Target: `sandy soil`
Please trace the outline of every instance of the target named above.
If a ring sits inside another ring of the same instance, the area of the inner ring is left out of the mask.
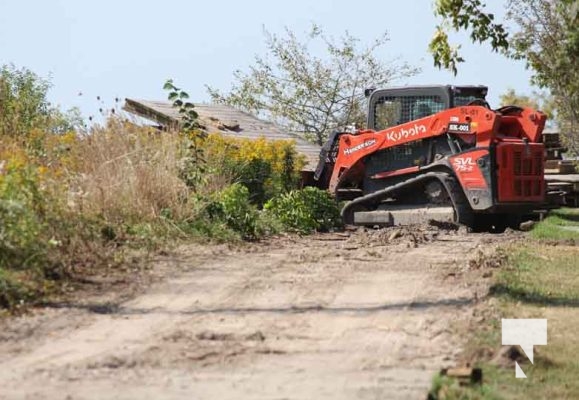
[[[389,230],[336,233],[302,238],[285,238],[235,250],[219,247],[190,246],[157,262],[165,277],[131,299],[118,302],[84,299],[36,311],[29,315],[0,323],[0,399],[425,399],[434,372],[455,363],[462,343],[452,330],[453,322],[471,319],[476,300],[486,293],[485,279],[468,279],[464,272],[476,267],[476,259],[506,237],[423,230]]]

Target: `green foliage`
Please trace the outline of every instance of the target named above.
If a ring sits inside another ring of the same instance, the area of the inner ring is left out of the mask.
[[[509,36],[503,26],[494,22],[494,15],[485,11],[485,4],[480,0],[435,0],[435,11],[443,20],[442,25],[438,26],[430,45],[430,50],[433,55],[435,65],[451,70],[456,74],[458,63],[464,61],[460,56],[457,48],[453,48],[448,42],[447,29],[451,28],[457,31],[462,30],[469,32],[473,42],[488,42],[494,51],[500,51],[509,57],[526,61],[527,67],[533,71],[532,82],[542,88],[548,89],[553,98],[549,104],[555,105],[549,114],[555,116],[562,133],[566,133],[562,139],[572,152],[579,155],[579,70],[576,66],[579,58],[579,2],[575,0],[509,0],[507,4],[507,19],[515,26]]]
[[[261,206],[273,195],[268,187],[268,183],[270,182],[273,176],[272,165],[267,160],[255,158],[245,162],[240,162],[235,160],[229,161],[227,169],[235,181],[237,181],[248,189],[250,196],[249,198],[253,204]]]
[[[79,132],[86,131],[87,127],[79,109],[74,107],[66,111],[62,111],[57,108],[51,108],[50,113],[50,119],[48,129],[51,133],[58,134],[65,134],[68,132]]]
[[[38,127],[45,121],[49,114],[49,106],[46,96],[48,90],[50,86],[49,82],[41,78],[26,68],[18,69],[12,65],[5,65],[0,68],[0,136],[20,136],[25,135],[34,128]]]
[[[43,102],[45,91],[42,85],[33,90],[37,77],[24,72],[16,82],[29,89],[13,92],[25,96],[39,95],[35,114],[18,104],[17,96],[10,97],[11,117],[0,113],[0,123],[5,123],[0,140],[0,307],[14,308],[36,302],[63,287],[63,283],[113,267],[123,262],[124,249],[149,249],[184,239],[231,241],[243,239],[252,240],[284,229],[275,216],[257,210],[270,197],[295,188],[303,160],[297,155],[293,141],[240,140],[213,135],[207,136],[197,130],[196,114],[184,101],[188,96],[170,82],[166,87],[175,106],[179,108],[185,122],[179,134],[154,134],[149,130],[111,117],[105,126],[93,126],[87,136],[68,131],[82,123],[76,112],[62,113]],[[15,80],[4,73],[2,84]],[[205,150],[211,158],[211,164],[204,160]],[[3,96],[3,107],[9,104]]]
[[[49,81],[42,78],[26,68],[18,69],[12,65],[2,65],[0,69],[0,136],[20,137],[29,135],[32,130],[40,129],[59,134],[84,128],[84,123],[78,109],[74,109],[64,112],[56,107],[51,107],[47,99],[47,92],[51,86]]]
[[[295,155],[286,148],[285,150],[283,163],[280,170],[275,168],[271,160],[256,158],[247,161],[237,160],[229,160],[226,164],[225,169],[235,182],[239,183],[246,187],[249,191],[251,203],[259,207],[263,206],[267,200],[280,194],[288,192],[297,187],[298,177],[294,169]]]
[[[549,90],[556,110],[555,117],[563,135],[562,139],[572,152],[579,156],[579,70],[576,63],[579,58],[579,2],[575,0],[552,1],[548,0],[510,0],[508,4],[508,19],[516,25],[517,29],[512,36],[510,56],[516,59],[524,59],[527,63],[527,67],[533,71],[532,82],[540,87]]]
[[[281,225],[287,230],[306,234],[316,231],[327,231],[341,226],[342,222],[339,210],[337,204],[327,191],[311,187],[307,187],[300,190],[296,190],[274,197],[265,204],[264,209],[280,221]]]
[[[404,63],[384,62],[375,54],[382,51],[389,39],[384,33],[366,48],[360,48],[360,40],[347,33],[339,40],[326,36],[319,26],[313,25],[305,41],[301,41],[292,30],[286,29],[285,36],[279,36],[265,31],[267,54],[266,58],[257,56],[255,64],[250,67],[247,73],[237,71],[234,75],[236,81],[229,93],[223,94],[209,87],[209,92],[214,101],[225,103],[264,117],[291,131],[303,133],[310,140],[323,144],[329,133],[336,128],[354,125],[361,127],[365,122],[365,101],[364,92],[366,88],[384,86],[399,78],[413,75],[418,71]],[[310,48],[320,48],[325,49],[325,54],[314,56]]]
[[[245,239],[255,239],[262,235],[259,225],[259,214],[256,208],[250,202],[248,189],[244,186],[240,184],[233,184],[216,195],[217,200],[208,205],[208,211],[210,216],[213,221],[223,221],[229,228],[238,233]]]
[[[493,51],[507,50],[509,46],[508,39],[508,35],[502,24],[498,24],[494,22],[494,15],[484,11],[485,4],[480,0],[435,0],[435,14],[443,18],[443,24],[438,26],[429,47],[434,59],[434,66],[441,67],[451,70],[456,76],[457,70],[457,64],[465,60],[458,54],[458,47],[451,46],[448,41],[448,37],[446,33],[448,26],[456,31],[465,30],[470,32],[470,37],[473,42],[481,43],[490,41]]]
[[[14,307],[39,300],[55,286],[52,282],[68,277],[80,264],[85,272],[90,270],[93,265],[101,263],[113,264],[107,244],[115,238],[105,238],[98,234],[103,222],[99,220],[89,221],[86,217],[71,212],[64,207],[62,192],[53,193],[50,180],[42,176],[43,167],[37,167],[31,159],[21,159],[22,154],[15,154],[6,161],[0,162],[0,242],[0,307]]]
[[[0,268],[24,269],[31,266],[35,266],[39,260],[44,260],[48,244],[38,240],[39,236],[43,229],[42,215],[45,214],[44,206],[35,174],[28,165],[18,170],[10,169],[4,173],[0,180],[0,219],[2,223],[0,227]]]
[[[38,287],[28,275],[17,271],[12,271],[0,268],[0,308],[15,308],[32,300],[38,295]]]
[[[42,186],[38,171],[31,165],[9,164],[0,169],[0,241],[0,308],[6,307],[11,308],[39,298],[50,287],[49,280],[62,275],[66,267],[71,266],[67,262],[75,252],[72,248],[63,245],[63,241],[81,235],[78,225],[65,228],[66,216],[59,218],[55,216],[57,203]]]
[[[433,55],[435,66],[440,68],[442,67],[452,71],[455,76],[457,73],[457,64],[465,61],[464,58],[460,56],[459,52],[460,46],[452,46],[450,45],[447,32],[440,26],[438,26],[432,39],[429,45],[429,50]]]
[[[172,102],[172,106],[177,109],[181,118],[181,128],[187,132],[197,129],[199,126],[197,121],[198,117],[198,114],[195,110],[194,104],[185,100],[189,99],[188,93],[181,89],[175,86],[172,79],[168,79],[165,83],[163,87],[164,90],[168,91],[168,100]]]
[[[195,110],[194,104],[186,101],[190,96],[182,89],[175,86],[172,79],[168,79],[162,88],[168,92],[168,100],[172,102],[172,106],[177,109],[181,119],[179,122],[179,129],[183,132],[185,139],[182,148],[183,155],[181,161],[181,177],[189,187],[194,189],[201,185],[205,177],[205,164],[203,148],[200,143],[206,136],[205,132],[199,130],[198,118],[198,114]]]
[[[303,159],[296,151],[294,141],[284,140],[269,141],[264,138],[254,139],[245,139],[225,137],[218,134],[211,134],[203,142],[203,148],[207,158],[208,170],[227,176],[233,182],[241,183],[249,189],[251,202],[260,208],[270,198],[276,195],[296,188],[300,177],[300,171],[303,165]]]
[[[514,105],[522,107],[529,107],[538,110],[540,109],[538,96],[531,97],[526,95],[520,95],[516,93],[514,89],[510,88],[500,96],[501,107],[502,106]]]

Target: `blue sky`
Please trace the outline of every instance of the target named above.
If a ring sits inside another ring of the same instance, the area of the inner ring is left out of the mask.
[[[529,73],[522,62],[514,62],[492,52],[489,47],[471,44],[466,35],[455,35],[453,40],[461,44],[466,63],[460,65],[458,76],[434,68],[427,47],[437,21],[432,12],[432,0],[397,0],[393,1],[299,0],[286,1],[246,0],[242,1],[224,0],[191,1],[111,0],[87,1],[64,0],[0,0],[0,64],[13,63],[19,67],[27,67],[43,77],[50,76],[53,86],[49,95],[51,101],[65,108],[79,106],[85,116],[97,114],[99,106],[113,107],[115,98],[165,99],[162,84],[169,77],[190,93],[193,102],[209,101],[205,84],[225,90],[230,87],[235,69],[245,70],[252,62],[255,54],[264,54],[263,27],[274,33],[281,33],[286,26],[298,33],[306,32],[313,21],[322,27],[326,33],[338,37],[346,30],[364,42],[370,42],[386,30],[392,40],[378,53],[385,61],[398,57],[423,70],[419,75],[396,84],[488,84],[490,105],[498,106],[498,96],[509,88],[530,95]],[[493,1],[490,8],[500,19],[504,14],[504,1]]]

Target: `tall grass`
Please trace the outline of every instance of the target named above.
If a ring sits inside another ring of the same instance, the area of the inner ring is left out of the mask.
[[[182,219],[193,217],[193,211],[187,201],[191,194],[189,189],[179,177],[180,162],[182,157],[179,136],[141,128],[128,123],[112,120],[103,128],[97,128],[90,134],[80,139],[75,149],[78,162],[72,183],[69,204],[75,209],[83,213],[100,216],[109,222],[132,221],[151,221],[157,219],[169,210],[175,218]]]
[[[109,119],[105,126],[92,128],[88,133],[57,134],[36,128],[21,136],[0,136],[0,303],[0,307],[14,307],[22,302],[31,302],[59,287],[58,282],[122,262],[124,250],[129,247],[154,246],[181,238],[254,239],[274,231],[275,222],[263,217],[258,208],[270,198],[295,188],[302,163],[295,153],[293,143],[226,139],[212,134],[201,142],[205,159],[202,166],[191,163],[190,135],[174,132],[162,132],[119,119]]]
[[[111,114],[104,126],[87,128],[75,112],[65,113],[49,104],[46,96],[50,83],[26,69],[4,66],[0,68],[0,213],[0,307],[14,308],[24,303],[32,302],[60,287],[62,282],[99,271],[102,266],[109,268],[122,262],[125,249],[157,246],[179,238],[256,239],[273,230],[274,221],[263,218],[259,208],[272,197],[295,188],[302,163],[290,141],[277,141],[232,139],[196,132],[196,121],[184,121],[183,132],[161,132],[152,128],[144,128]],[[187,94],[171,85],[169,97],[188,98]],[[189,110],[184,117],[194,118],[194,110]]]

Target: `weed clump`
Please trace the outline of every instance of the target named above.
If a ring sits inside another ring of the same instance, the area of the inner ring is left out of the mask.
[[[322,190],[312,187],[307,187],[300,190],[294,190],[280,195],[269,200],[264,207],[265,211],[278,219],[282,227],[286,230],[306,234],[316,231],[327,231],[342,226],[342,221],[337,202],[330,195],[327,191]]]

